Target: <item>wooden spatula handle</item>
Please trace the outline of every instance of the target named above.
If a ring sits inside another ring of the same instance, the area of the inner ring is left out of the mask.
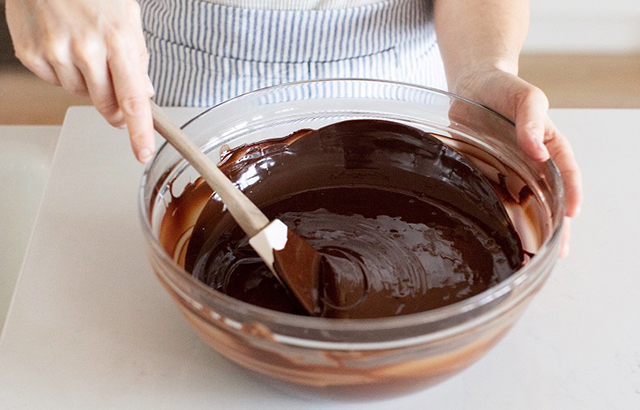
[[[259,209],[256,205],[247,198],[206,155],[202,152],[180,128],[172,122],[166,114],[158,105],[151,101],[154,126],[157,131],[199,172],[203,178],[220,197],[236,221],[249,237],[253,237],[268,225],[270,221]]]

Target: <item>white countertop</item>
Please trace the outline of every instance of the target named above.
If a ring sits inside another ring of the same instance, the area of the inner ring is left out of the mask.
[[[390,408],[497,409],[640,409],[640,257],[640,217],[637,209],[640,199],[640,110],[552,110],[555,123],[570,137],[584,173],[585,199],[582,215],[574,221],[571,256],[557,265],[553,274],[514,329],[480,361],[458,375],[426,391],[391,401],[368,403],[306,401],[272,390],[213,352],[191,330],[153,274],[147,259],[137,211],[137,190],[143,168],[134,161],[124,132],[111,129],[92,108],[71,108],[65,120],[35,229],[0,343],[0,409],[301,409],[386,409]],[[173,109],[170,113],[181,122],[199,110]]]
[[[53,155],[60,131],[61,126],[0,126],[0,192],[2,196],[0,203],[0,330],[2,328],[16,281],[21,268],[49,173]]]

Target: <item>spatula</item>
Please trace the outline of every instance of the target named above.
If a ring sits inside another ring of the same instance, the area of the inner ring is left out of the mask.
[[[277,219],[270,221],[250,199],[246,197],[206,155],[200,150],[182,130],[172,122],[163,110],[152,101],[151,104],[155,129],[199,172],[202,177],[221,199],[230,213],[241,228],[249,237],[250,244],[277,278],[299,302],[310,315],[318,315],[318,295],[321,255],[305,240],[289,229],[284,223]]]

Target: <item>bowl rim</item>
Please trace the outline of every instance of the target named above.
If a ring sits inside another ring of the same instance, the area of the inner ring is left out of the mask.
[[[535,256],[525,265],[501,282],[476,295],[458,302],[438,308],[418,313],[384,318],[346,319],[337,320],[328,318],[303,316],[271,310],[241,301],[216,290],[196,279],[170,257],[154,235],[151,227],[144,196],[145,187],[151,171],[162,151],[167,148],[168,143],[164,142],[150,163],[146,166],[139,186],[138,209],[145,237],[155,253],[179,275],[180,279],[197,288],[226,309],[231,310],[246,317],[246,322],[257,322],[264,321],[289,327],[321,331],[356,332],[402,328],[437,322],[465,314],[480,308],[518,288],[525,282],[529,282],[539,276],[531,272],[545,262],[547,256],[554,251],[554,247],[561,237],[566,209],[564,188],[560,172],[551,158],[543,163],[549,167],[558,188],[558,200],[559,206],[555,213],[561,216],[554,220],[551,234],[544,240]],[[416,89],[440,95],[475,106],[494,116],[499,120],[515,126],[514,122],[487,106],[456,94],[430,87],[395,81],[354,78],[310,80],[292,82],[266,87],[245,93],[209,108],[184,123],[180,128],[185,129],[197,120],[205,116],[218,107],[237,103],[243,99],[278,90],[308,84],[338,82],[378,83]],[[193,297],[186,294],[181,285],[171,282],[172,288],[180,293],[182,297],[193,301]]]

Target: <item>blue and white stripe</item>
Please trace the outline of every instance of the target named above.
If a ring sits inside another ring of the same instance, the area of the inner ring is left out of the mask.
[[[426,0],[407,0],[385,1],[358,7],[322,10],[268,10],[224,6],[211,1],[195,0],[140,0],[143,12],[143,23],[150,56],[150,76],[156,88],[156,98],[160,104],[172,106],[211,106],[240,94],[275,84],[312,79],[341,78],[370,78],[400,81],[446,89],[446,81],[433,26],[431,2]]]

